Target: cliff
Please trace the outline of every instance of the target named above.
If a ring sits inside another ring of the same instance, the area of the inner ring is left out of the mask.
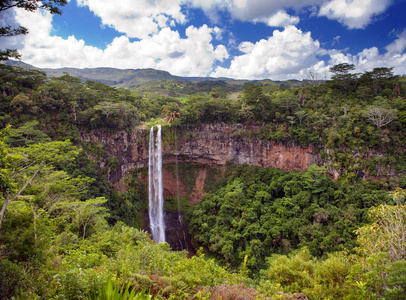
[[[214,165],[223,166],[230,162],[237,164],[248,164],[263,167],[273,167],[288,171],[295,170],[304,171],[312,164],[322,164],[319,154],[314,153],[313,147],[303,148],[292,143],[277,143],[273,141],[265,141],[255,137],[252,133],[259,132],[259,126],[249,127],[239,124],[228,125],[220,122],[220,124],[204,124],[200,126],[183,128],[179,130],[163,130],[163,164],[182,163],[196,163],[200,165]],[[149,131],[145,128],[136,128],[131,135],[123,131],[113,134],[100,130],[95,130],[81,135],[82,142],[100,143],[104,148],[104,157],[99,161],[100,167],[107,167],[106,162],[109,157],[117,157],[118,163],[114,169],[109,169],[109,180],[118,185],[123,178],[135,170],[148,167],[148,147]],[[203,171],[199,176],[200,187],[206,175]],[[174,180],[167,176],[168,183]],[[198,193],[201,188],[197,188],[196,192]]]

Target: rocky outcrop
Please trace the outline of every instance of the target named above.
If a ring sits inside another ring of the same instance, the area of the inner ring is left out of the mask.
[[[259,132],[260,128],[256,126],[247,128],[242,125],[209,124],[198,127],[188,129],[189,136],[180,138],[179,152],[190,160],[204,163],[206,162],[219,165],[224,165],[228,162],[233,162],[236,164],[245,164],[254,165],[262,167],[275,167],[286,171],[297,170],[304,171],[312,164],[321,162],[318,155],[314,153],[312,148],[303,148],[292,143],[278,143],[274,141],[267,141],[254,137],[254,133]]]
[[[169,132],[167,139],[163,131],[163,164],[175,163],[176,158],[179,162],[190,162],[211,165],[224,165],[229,162],[237,164],[248,164],[263,167],[273,167],[288,171],[295,170],[304,171],[312,164],[322,164],[320,156],[314,152],[312,147],[303,148],[293,143],[279,143],[269,140],[263,140],[255,137],[255,132],[261,131],[259,126],[249,127],[239,124],[228,125],[220,122],[220,124],[204,124],[200,126],[183,128],[176,131],[176,138],[174,138],[174,131]],[[134,170],[148,167],[148,145],[149,133],[146,128],[136,128],[131,135],[123,131],[113,134],[100,130],[95,130],[81,135],[82,142],[90,142],[103,144],[105,150],[104,157],[99,163],[104,168],[109,156],[115,156],[118,160],[117,168],[109,170],[109,180],[116,184],[128,174]]]

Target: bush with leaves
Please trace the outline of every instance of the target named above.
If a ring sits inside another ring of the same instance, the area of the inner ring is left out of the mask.
[[[282,255],[274,255],[267,259],[268,268],[262,271],[262,279],[259,285],[258,289],[269,296],[273,296],[277,292],[282,291],[286,293],[304,293],[311,299],[343,299],[349,292],[349,288],[345,285],[347,276],[351,267],[350,263],[344,259],[342,255],[338,254],[333,254],[324,260],[319,260],[311,256],[308,249],[305,247],[288,256]]]
[[[405,242],[406,236],[406,206],[403,202],[404,196],[404,190],[398,189],[392,194],[397,205],[380,205],[369,210],[369,216],[372,223],[364,226],[356,230],[358,236],[357,241],[359,245],[355,250],[357,254],[353,261],[355,265],[349,277],[349,283],[356,286],[354,294],[359,295],[368,295],[372,297],[392,299],[405,299],[406,291],[406,246]]]

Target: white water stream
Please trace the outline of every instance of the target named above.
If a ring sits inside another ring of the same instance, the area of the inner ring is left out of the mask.
[[[180,250],[188,250],[188,245],[185,232],[184,233],[183,227],[183,223],[181,211],[181,207],[179,190],[179,175],[178,158],[177,141],[176,128],[175,130],[175,141],[176,161],[176,176],[177,194],[178,214],[178,219],[180,227],[179,227],[182,232],[182,236],[179,235],[178,231],[176,231],[177,233],[180,246]]]
[[[163,208],[163,201],[164,203],[163,194],[162,169],[162,152],[161,131],[161,127],[159,124],[158,127],[156,138],[154,136],[154,127],[151,127],[149,145],[149,212],[150,226],[153,240],[159,243],[165,243],[165,228]]]

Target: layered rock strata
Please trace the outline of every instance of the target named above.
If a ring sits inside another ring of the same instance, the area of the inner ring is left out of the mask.
[[[312,147],[304,148],[291,143],[278,143],[274,141],[260,139],[251,134],[260,131],[260,127],[246,127],[240,124],[229,125],[222,123],[218,124],[204,124],[200,126],[183,128],[177,131],[175,140],[173,132],[168,140],[163,132],[163,164],[175,163],[176,158],[181,163],[188,162],[212,165],[224,165],[229,162],[237,164],[246,164],[264,167],[273,167],[287,171],[295,170],[304,171],[312,164],[322,164],[320,157]],[[109,156],[115,156],[118,160],[118,164],[114,170],[109,170],[109,180],[116,184],[132,171],[148,167],[148,130],[144,128],[136,128],[131,135],[123,131],[112,134],[98,129],[88,133],[82,133],[82,141],[102,144],[104,148],[104,159],[98,162],[104,168]]]

